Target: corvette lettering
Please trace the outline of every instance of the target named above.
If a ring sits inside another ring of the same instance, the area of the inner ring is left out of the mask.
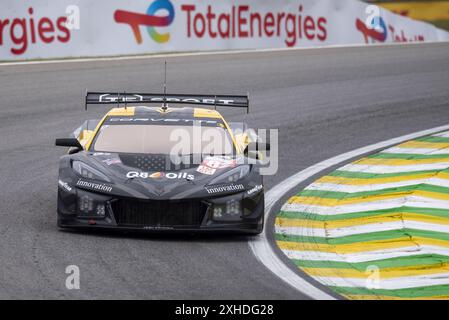
[[[112,192],[112,187],[108,186],[108,185],[91,182],[86,181],[79,179],[76,185],[80,187],[92,189],[98,191],[108,192]]]
[[[215,187],[206,187],[206,191],[210,194],[220,193],[227,192],[240,191],[245,190],[244,186],[241,184],[236,184],[238,185],[232,184],[230,185]]]
[[[107,121],[112,122],[131,122],[135,123],[142,122],[152,122],[173,123],[193,123],[204,124],[217,125],[218,122],[214,120],[189,119],[187,119],[165,118],[111,118]]]

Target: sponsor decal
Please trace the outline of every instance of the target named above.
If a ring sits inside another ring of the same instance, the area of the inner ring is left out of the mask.
[[[203,173],[201,174],[211,175],[215,174],[216,170],[231,167],[235,167],[237,162],[236,161],[236,160],[230,157],[211,157],[209,156],[204,159],[201,164],[196,170],[198,172]]]
[[[245,190],[244,186],[241,184],[231,184],[229,185],[213,187],[207,187],[205,188],[208,194],[213,194],[226,192],[241,191]]]
[[[52,18],[45,16],[40,12],[35,16],[33,7],[29,7],[27,13],[22,13],[20,17],[16,17],[0,18],[0,46],[3,46],[3,39],[9,37],[9,39],[4,42],[10,42],[14,45],[10,50],[11,53],[15,55],[20,55],[25,53],[29,46],[39,44],[66,43],[70,40],[71,34],[69,29],[66,24],[67,20],[67,16],[61,16]],[[4,2],[3,6],[8,6]]]
[[[383,18],[379,16],[376,16],[372,18],[370,26],[363,21],[359,19],[356,20],[356,27],[364,36],[366,43],[369,43],[369,40],[375,40],[379,42],[385,42],[387,38],[388,33],[387,29],[386,24]]]
[[[231,5],[225,12],[220,12],[213,5],[209,5],[203,9],[199,9],[196,5],[192,4],[181,4],[180,9],[185,18],[186,24],[183,29],[187,38],[204,39],[220,39],[224,40],[237,39],[266,39],[282,37],[287,47],[294,47],[299,41],[310,41],[325,42],[328,37],[328,20],[323,16],[308,15],[303,5],[299,5],[296,10],[279,12],[260,12],[255,6],[245,5]],[[146,27],[149,35],[157,43],[167,43],[170,39],[170,33],[157,33],[156,28],[167,27],[173,23],[175,16],[175,8],[170,0],[157,0],[150,5],[146,13],[140,12],[133,12],[120,9],[115,11],[114,16],[115,22],[129,25],[133,32],[137,44],[142,44],[141,26]],[[159,10],[164,12],[158,14]]]
[[[212,6],[208,4],[206,12],[200,12],[194,4],[181,5],[181,11],[184,12],[187,18],[187,38],[196,38],[227,39],[269,38],[278,37],[283,36],[286,46],[291,47],[295,46],[297,42],[303,40],[324,42],[327,38],[327,19],[322,16],[314,16],[305,14],[303,5],[299,5],[296,12],[270,12],[262,13],[248,5],[233,5],[228,12],[217,13]]]
[[[72,189],[67,182],[65,182],[61,180],[59,180],[58,183],[59,186],[69,192],[73,190]]]
[[[78,185],[76,186],[92,189],[97,191],[108,192],[112,192],[112,187],[109,186],[104,184],[91,182],[86,181],[79,179],[76,185]]]
[[[381,42],[382,43],[387,41],[387,38],[390,32],[391,36],[394,42],[420,42],[425,41],[425,37],[422,35],[406,35],[404,30],[398,30],[392,25],[388,25],[383,18],[379,16],[374,16],[371,23],[367,25],[364,21],[356,18],[356,26],[357,30],[361,32],[364,37],[365,43]]]
[[[144,179],[148,178],[157,180],[160,179],[164,178],[169,179],[181,179],[194,180],[194,176],[193,174],[189,174],[185,172],[152,172],[154,173],[145,172],[131,171],[126,174],[127,179],[128,178],[142,178]]]
[[[159,33],[155,27],[167,27],[172,23],[175,17],[175,11],[172,3],[168,0],[155,0],[148,8],[145,14],[143,13],[139,13],[122,10],[116,10],[114,14],[114,20],[118,23],[124,23],[130,26],[134,34],[135,39],[138,44],[142,44],[142,37],[140,31],[140,26],[142,25],[147,27],[147,31],[150,36],[155,42],[162,43],[168,42],[170,38],[170,33]],[[168,12],[168,15],[163,16],[155,14],[160,10]]]
[[[122,96],[107,94],[103,94],[99,96],[98,101],[101,102],[134,102],[143,101],[143,97],[142,96],[137,94],[131,95],[129,94]]]
[[[102,162],[109,166],[115,164],[120,164],[122,163],[120,159],[118,158],[111,158],[113,159],[108,159],[102,160]]]
[[[155,179],[158,179],[164,177],[165,174],[162,172],[156,172],[151,174],[150,173],[149,178]]]
[[[231,167],[235,167],[236,165],[236,160],[229,157],[206,157],[201,164],[210,168],[219,169]]]
[[[200,165],[197,169],[196,171],[203,174],[207,175],[211,175],[215,174],[216,170],[217,169],[211,168],[209,167],[204,165]]]
[[[263,185],[256,185],[255,187],[247,191],[247,194],[250,195],[251,195],[260,191],[263,189]]]
[[[169,103],[170,102],[176,103],[177,102],[188,102],[193,103],[213,105],[218,104],[231,105],[237,102],[232,99],[227,99],[221,98],[217,99],[188,97],[189,98],[168,97],[151,95],[151,97],[138,94],[123,94],[119,96],[118,94],[102,94],[98,96],[98,102],[109,102],[113,103],[120,102],[164,102],[164,100]]]

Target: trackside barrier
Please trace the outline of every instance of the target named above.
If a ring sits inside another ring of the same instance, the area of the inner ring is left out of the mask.
[[[392,42],[449,41],[449,33],[428,24],[397,15],[375,6],[354,0],[242,0],[229,1],[199,0],[135,0],[131,1],[109,0],[61,0],[57,1],[35,0],[26,1],[2,0],[0,15],[0,60],[21,60],[26,59],[107,56],[171,52],[269,48],[301,47]]]

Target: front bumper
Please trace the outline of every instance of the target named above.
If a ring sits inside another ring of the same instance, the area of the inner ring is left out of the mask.
[[[236,194],[204,199],[166,200],[139,200],[127,198],[119,198],[74,188],[71,192],[59,187],[58,196],[58,226],[62,228],[109,229],[128,231],[153,232],[206,232],[218,232],[256,234],[263,230],[264,216],[264,195],[263,190],[255,194],[248,195],[246,191]]]

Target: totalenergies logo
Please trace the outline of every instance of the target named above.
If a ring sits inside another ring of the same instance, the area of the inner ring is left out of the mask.
[[[366,23],[359,19],[356,20],[355,24],[358,30],[362,33],[365,38],[365,42],[369,44],[369,39],[374,40],[381,42],[385,42],[387,39],[387,25],[382,17],[373,17],[370,24],[366,24]]]
[[[356,20],[356,28],[362,33],[364,37],[365,43],[380,42],[385,42],[388,36],[394,42],[418,42],[425,41],[424,35],[420,34],[411,34],[402,29],[399,29],[392,25],[391,24],[387,25],[384,19],[378,15],[374,15],[367,18],[365,22],[359,19]]]
[[[364,35],[365,43],[369,43],[369,40],[375,40],[379,42],[385,42],[387,38],[387,27],[385,22],[383,18],[379,16],[372,17],[372,18],[370,23],[366,23],[359,19],[356,20],[356,28]]]
[[[175,10],[170,0],[155,0],[148,8],[145,14],[121,10],[116,10],[114,14],[114,18],[117,23],[124,23],[129,24],[134,34],[137,43],[142,44],[142,38],[140,30],[140,26],[142,25],[147,27],[147,31],[153,40],[159,43],[164,43],[169,41],[170,37],[170,33],[159,33],[155,27],[167,27],[173,22],[175,15]],[[162,10],[167,11],[168,15],[163,16],[155,14]]]

